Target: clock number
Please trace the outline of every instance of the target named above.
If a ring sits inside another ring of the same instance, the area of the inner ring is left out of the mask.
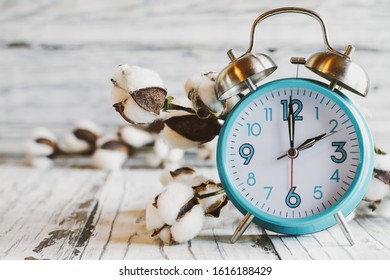
[[[339,174],[339,169],[336,169],[335,171],[330,178],[330,180],[334,180],[338,183],[340,179]]]
[[[315,110],[316,120],[319,120],[319,109],[316,105]]]
[[[292,187],[288,193],[285,199],[285,202],[287,206],[291,208],[295,208],[299,206],[301,202],[301,197],[296,193],[295,192],[296,187]]]
[[[313,198],[314,198],[318,200],[322,198],[323,196],[323,192],[321,190],[322,186],[316,186],[314,187]]]
[[[251,144],[247,143],[245,143],[241,145],[239,149],[239,153],[242,158],[245,159],[244,164],[244,165],[248,165],[250,162],[254,154],[254,148]]]
[[[338,124],[337,120],[333,119],[329,121],[329,124],[333,125],[333,127],[330,131],[330,133],[335,133],[336,131],[336,127],[337,129]]]
[[[250,186],[252,186],[256,184],[255,174],[253,172],[249,172],[247,180],[247,184]]]
[[[265,186],[264,189],[268,191],[267,196],[266,194],[266,199],[267,201],[272,191],[273,187],[271,186]]]
[[[249,136],[259,136],[261,133],[261,125],[259,123],[255,122],[256,123],[247,123],[248,135]]]
[[[264,108],[266,116],[265,115],[266,121],[272,121],[272,108]]]
[[[335,152],[340,154],[340,156],[338,157],[334,155],[333,155],[330,157],[332,161],[339,164],[340,163],[344,162],[347,158],[347,153],[344,148],[346,142],[332,142],[332,146],[337,148],[336,149]]]
[[[299,115],[301,112],[303,108],[303,103],[298,99],[292,99],[292,106],[297,105],[296,109],[294,111],[294,115],[295,121],[302,121],[303,119],[303,117]],[[288,120],[288,105],[289,101],[286,99],[280,100],[283,107],[283,120],[286,121]]]

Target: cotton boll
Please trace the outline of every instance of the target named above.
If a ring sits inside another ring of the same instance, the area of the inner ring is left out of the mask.
[[[385,218],[390,219],[390,198],[388,197],[386,197],[382,199],[380,203],[377,207],[376,211],[377,215]]]
[[[386,171],[390,171],[390,154],[381,155],[379,154],[375,154],[375,169]]]
[[[188,212],[174,224],[172,225],[171,230],[172,237],[174,241],[179,242],[184,242],[190,240],[199,234],[203,227],[204,221],[205,219],[202,207],[200,205],[196,205]]]
[[[115,86],[114,85],[111,91],[111,104],[113,105],[117,103],[121,102],[128,98],[130,95],[127,91],[119,87]]]
[[[150,123],[154,122],[158,117],[158,115],[152,112],[147,111],[140,107],[131,96],[130,96],[119,104],[120,105],[115,104],[116,108],[116,110],[120,113],[123,118],[131,123],[143,124]]]
[[[121,168],[127,159],[128,158],[127,153],[125,153],[121,151],[109,150],[101,149],[97,149],[94,153],[92,157],[92,162],[93,166],[100,169],[113,170],[117,170]]]
[[[64,136],[62,140],[59,143],[59,147],[63,152],[68,153],[81,153],[89,150],[90,146],[86,141],[79,139],[72,133],[73,134],[68,134]]]
[[[202,82],[199,86],[198,92],[199,96],[203,102],[207,107],[213,114],[217,115],[221,114],[224,110],[225,106],[222,102],[218,100],[214,90],[214,85],[215,83],[209,80],[207,80]]]
[[[372,178],[367,191],[364,197],[366,200],[373,201],[379,200],[385,197],[389,192],[390,186],[384,183],[380,180],[374,177]]]
[[[37,127],[39,128],[34,129],[32,133],[32,138],[35,139],[47,139],[51,141],[52,142],[57,142],[57,138],[51,131],[46,128],[42,127]]]
[[[164,220],[166,224],[171,225],[175,223],[176,219],[181,208],[193,195],[193,191],[192,188],[184,184],[175,182],[172,182],[167,185],[165,190],[159,196],[157,202],[157,206],[158,212],[160,216]]]
[[[53,147],[50,146],[42,143],[38,143],[34,141],[30,141],[32,142],[28,142],[26,146],[26,154],[32,156],[50,156],[53,152]]]
[[[185,138],[181,135],[167,126],[165,126],[163,130],[162,130],[160,134],[160,138],[164,139],[165,141],[170,147],[175,148],[187,150],[198,146],[199,144],[198,142],[192,141],[186,138]]]
[[[89,120],[87,120],[83,119],[85,120],[80,120],[75,123],[75,130],[83,130],[87,131],[96,136],[96,138],[100,137],[103,133],[101,128],[95,123]]]
[[[146,225],[147,230],[149,230],[149,231],[158,229],[164,226],[165,224],[164,220],[161,218],[156,207],[151,204],[149,204],[146,209],[145,215]]]
[[[97,140],[97,144],[98,148],[94,153],[92,157],[92,162],[93,166],[100,169],[115,170],[120,169],[126,161],[130,152],[131,147],[128,146],[118,140],[117,136],[111,135],[107,135],[102,137]]]
[[[121,140],[135,148],[139,148],[145,146],[154,142],[156,138],[156,134],[153,134],[143,129],[139,128],[135,126],[132,126],[128,125],[130,126],[125,126],[121,127],[118,131],[118,134]]]
[[[190,92],[198,89],[200,84],[203,82],[206,77],[202,76],[204,75],[195,74],[188,78],[184,85],[185,91],[188,97]]]
[[[117,67],[112,79],[116,84],[119,87],[129,92],[138,90],[142,88],[151,87],[164,87],[164,84],[159,74],[155,71],[144,68],[137,66],[130,66],[126,64],[122,64]]]

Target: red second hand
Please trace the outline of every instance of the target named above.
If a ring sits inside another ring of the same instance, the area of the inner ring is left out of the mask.
[[[294,160],[292,157],[290,160],[291,164],[290,165],[291,168],[290,169],[290,189],[292,189],[293,185],[293,173],[294,169],[293,166]]]

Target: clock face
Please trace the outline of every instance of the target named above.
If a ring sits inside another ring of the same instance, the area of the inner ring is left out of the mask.
[[[363,197],[372,173],[373,149],[369,131],[366,124],[352,103],[344,96],[328,90],[324,85],[312,81],[300,79],[284,79],[266,84],[249,95],[233,109],[225,123],[218,143],[218,168],[223,185],[232,201],[244,214],[248,212],[254,215],[257,223],[271,230],[287,233],[301,233],[314,232],[329,227],[336,222],[334,214],[340,210],[345,215],[349,214]]]

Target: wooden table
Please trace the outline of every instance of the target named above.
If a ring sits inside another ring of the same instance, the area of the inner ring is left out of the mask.
[[[161,74],[170,95],[183,96],[183,86],[186,79],[195,73],[221,70],[229,61],[226,55],[228,49],[235,48],[238,54],[246,49],[253,20],[268,9],[291,5],[291,1],[230,1],[228,6],[224,0],[215,1],[201,0],[160,2],[143,0],[132,3],[126,0],[112,2],[58,1],[36,0],[2,4],[0,18],[0,259],[288,259],[390,259],[390,220],[374,217],[358,217],[349,224],[356,236],[356,245],[350,247],[338,226],[313,235],[295,236],[283,236],[264,231],[252,225],[246,235],[233,245],[228,241],[236,225],[227,225],[223,228],[209,231],[186,243],[172,246],[165,246],[146,231],[144,216],[145,206],[161,188],[159,181],[161,169],[151,169],[141,165],[128,164],[123,170],[111,172],[89,168],[88,158],[57,159],[54,168],[46,170],[36,170],[23,165],[23,146],[35,126],[46,126],[60,137],[71,130],[74,122],[80,119],[90,119],[103,126],[106,132],[112,132],[124,122],[109,104],[110,84],[109,80],[117,64],[124,63],[151,68]],[[365,68],[371,79],[369,98],[355,98],[368,112],[367,117],[376,144],[390,153],[390,100],[388,92],[390,81],[388,77],[390,66],[389,1],[372,1],[358,0],[353,2],[297,0],[294,5],[316,10],[327,23],[331,41],[336,48],[342,51],[348,43],[357,46],[354,60]],[[304,16],[291,17],[287,16],[268,20],[257,34],[256,52],[269,53],[279,66],[272,79],[296,76],[296,66],[288,64],[291,56],[307,57],[323,49],[319,26],[314,20]],[[299,72],[301,76],[313,77],[303,66]],[[212,171],[199,164],[205,172]]]
[[[130,259],[269,259],[390,259],[390,221],[382,218],[368,217],[355,218],[350,224],[357,243],[351,247],[337,226],[319,233],[300,236],[284,236],[265,231],[254,225],[250,226],[247,233],[236,244],[231,244],[229,240],[236,224],[230,224],[203,233],[195,239],[178,245],[166,246],[146,230],[144,212],[145,206],[161,188],[159,181],[161,169],[129,168],[117,171],[106,171],[83,168],[65,167],[57,167],[47,170],[37,170],[19,165],[1,165],[0,173],[0,259],[82,259],[87,260],[109,259],[113,260]]]

